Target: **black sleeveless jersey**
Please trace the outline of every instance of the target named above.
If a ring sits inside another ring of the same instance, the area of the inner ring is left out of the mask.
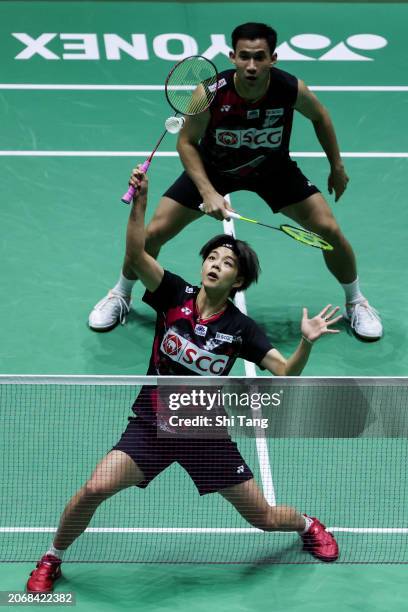
[[[250,174],[253,168],[257,168],[266,161],[273,164],[287,159],[289,155],[289,144],[292,126],[294,105],[295,105],[298,91],[298,79],[291,74],[273,67],[270,72],[270,82],[268,90],[263,97],[254,103],[250,103],[239,96],[234,85],[234,69],[219,73],[218,91],[209,109],[211,116],[210,122],[200,143],[200,149],[203,160],[218,172],[233,176]]]
[[[264,333],[252,319],[244,314],[230,301],[223,312],[206,320],[198,320],[198,313],[196,307],[196,296],[201,288],[189,284],[177,275],[165,271],[161,284],[155,292],[146,291],[143,300],[157,312],[155,335],[147,375],[164,376],[227,376],[238,357],[259,364],[273,346]],[[157,393],[155,388],[144,385],[133,406],[133,411],[147,420],[153,420],[157,408]]]

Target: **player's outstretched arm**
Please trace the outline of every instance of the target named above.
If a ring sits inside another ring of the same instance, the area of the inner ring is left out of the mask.
[[[233,210],[223,196],[216,191],[210,181],[205,170],[199,151],[197,147],[204,134],[210,119],[210,114],[208,110],[195,116],[187,117],[183,128],[180,132],[178,140],[177,147],[180,157],[186,171],[195,184],[202,197],[204,206],[203,212],[219,220],[228,219],[228,210]]]
[[[346,172],[341,158],[335,130],[329,114],[326,108],[322,105],[318,99],[308,88],[303,81],[299,80],[298,85],[298,94],[295,106],[295,109],[307,118],[312,121],[316,135],[327,157],[330,164],[330,173],[328,179],[328,190],[330,194],[335,193],[335,201],[337,202],[346,189],[349,178]]]
[[[148,182],[146,176],[138,167],[133,170],[129,183],[136,188],[130,213],[127,231],[127,242],[126,247],[129,258],[132,262],[132,269],[147,289],[152,292],[158,288],[165,272],[158,262],[145,251],[145,214],[147,203]]]
[[[261,365],[275,375],[282,376],[296,376],[301,374],[309,358],[312,346],[322,335],[339,333],[339,330],[333,329],[331,326],[337,323],[343,316],[335,316],[339,309],[339,307],[332,308],[330,303],[317,315],[313,318],[309,318],[307,309],[303,307],[303,314],[301,324],[301,330],[302,338],[295,352],[286,360],[276,349],[271,349],[262,360]]]

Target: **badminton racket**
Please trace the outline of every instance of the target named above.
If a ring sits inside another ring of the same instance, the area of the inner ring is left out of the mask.
[[[218,73],[214,64],[205,57],[196,55],[185,58],[176,64],[168,74],[165,84],[165,94],[168,102],[175,112],[174,116],[167,119],[165,124],[166,128],[158,140],[156,145],[146,161],[141,166],[141,170],[146,173],[154,156],[167,132],[176,133],[180,130],[184,122],[184,118],[176,115],[193,116],[202,113],[209,107],[217,92],[218,84]],[[121,199],[125,204],[130,204],[136,191],[132,185]]]

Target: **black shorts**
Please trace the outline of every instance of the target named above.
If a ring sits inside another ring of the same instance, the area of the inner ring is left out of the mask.
[[[245,190],[256,193],[267,203],[274,213],[291,204],[297,203],[320,191],[317,187],[310,182],[303,174],[295,161],[289,159],[276,167],[259,170],[245,177],[234,177],[216,172],[212,167],[205,166],[206,172],[211,183],[219,194],[223,195],[237,191]],[[171,198],[182,205],[192,209],[197,209],[202,202],[202,198],[194,183],[187,173],[183,172],[163,195]]]
[[[111,450],[119,450],[129,455],[143,472],[145,480],[137,486],[144,488],[159,474],[174,462],[179,463],[187,472],[192,479],[201,495],[216,492],[228,487],[244,482],[253,478],[253,474],[242,457],[235,442],[227,439],[210,440],[206,439],[171,439],[157,438],[156,427],[150,424],[139,417],[129,417],[129,422],[119,441]]]

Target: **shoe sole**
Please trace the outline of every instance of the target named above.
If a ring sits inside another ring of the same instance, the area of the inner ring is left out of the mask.
[[[303,548],[303,550],[315,558],[321,561],[329,563],[331,562],[335,562],[339,557],[339,555],[331,557],[322,557],[312,552],[308,549],[307,548]]]
[[[354,328],[351,327],[350,319],[347,316],[345,312],[343,314],[343,320],[347,323],[349,328],[355,337],[363,341],[368,342],[375,342],[380,340],[383,336],[383,334],[380,336],[363,336],[357,333]]]
[[[95,332],[100,333],[108,332],[114,329],[119,325],[119,321],[108,327],[92,327],[92,326],[88,324],[89,329]]]
[[[87,326],[88,324],[89,329],[98,333],[102,333],[110,331],[116,328],[121,323],[119,319],[116,322],[111,325],[107,327],[94,327],[90,325],[89,320]],[[123,326],[127,323],[127,318],[130,314],[128,313],[125,318],[123,322]]]
[[[323,561],[323,563],[334,563],[340,557],[319,557],[319,555],[316,555],[308,550],[307,552],[311,555],[316,559],[320,560],[318,561]]]
[[[383,336],[374,336],[376,337],[368,336],[363,336],[357,333],[350,325],[350,328],[354,336],[360,340],[361,340],[368,343],[376,342],[380,340]]]

